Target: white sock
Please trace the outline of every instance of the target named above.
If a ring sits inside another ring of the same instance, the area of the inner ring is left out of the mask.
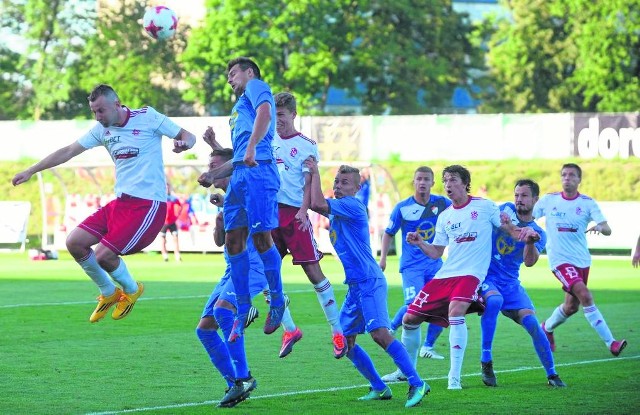
[[[289,310],[289,307],[286,307],[285,311],[284,311],[281,324],[285,331],[290,332],[294,331],[296,330],[296,326],[292,318],[291,314]]]
[[[332,329],[333,333],[342,333],[342,329],[339,320],[339,311],[332,286],[329,280],[326,278],[318,284],[314,284],[314,288],[319,302]]]
[[[553,332],[554,329],[565,322],[568,318],[562,309],[562,304],[554,310],[549,318],[544,322],[545,326],[545,330],[548,332]]]
[[[420,347],[421,341],[421,332],[420,325],[404,325],[403,323],[403,328],[401,337],[401,341],[404,345],[412,361],[414,367],[417,367],[418,352]]]
[[[95,282],[103,296],[109,296],[114,294],[116,287],[112,280],[104,269],[98,264],[94,251],[91,249],[89,255],[84,259],[78,262],[78,263],[87,275]]]
[[[123,288],[124,292],[128,294],[132,294],[136,292],[138,288],[137,284],[129,272],[124,261],[120,257],[120,262],[117,268],[113,271],[109,273],[113,279],[119,283]]]
[[[613,336],[599,309],[594,305],[587,307],[583,307],[584,314],[586,318],[590,324],[596,331],[600,337],[605,343],[609,347],[614,340]]]
[[[461,317],[449,317],[450,329],[449,337],[450,347],[450,366],[449,378],[454,377],[460,379],[461,377],[461,370],[468,339],[467,324],[466,326],[465,316]]]

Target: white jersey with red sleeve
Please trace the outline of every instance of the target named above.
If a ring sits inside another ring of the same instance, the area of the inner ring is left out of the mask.
[[[468,202],[461,206],[456,207],[452,205],[442,212],[436,222],[436,234],[432,245],[448,246],[448,255],[443,265],[433,279],[442,279],[468,275],[475,276],[482,282],[486,276],[490,262],[492,246],[492,234],[494,227],[501,227],[499,207],[491,200],[469,196]]]
[[[546,247],[550,268],[554,269],[559,265],[567,263],[582,268],[591,266],[591,256],[589,252],[585,233],[590,222],[600,223],[606,220],[595,200],[585,195],[579,194],[574,199],[566,199],[562,192],[556,192],[543,195],[536,204],[533,211],[533,216],[537,219],[545,218],[545,225],[548,239]]]
[[[281,184],[277,197],[278,203],[296,207],[301,207],[303,200],[303,190],[305,182],[305,174],[309,170],[304,166],[304,162],[309,156],[313,156],[319,162],[319,155],[317,143],[309,138],[298,132],[293,135],[286,137],[280,137],[277,133],[274,138],[272,146],[278,169],[280,174]]]
[[[78,143],[87,149],[102,146],[106,148],[115,164],[115,193],[118,198],[123,194],[150,200],[166,201],[166,185],[161,143],[162,136],[173,138],[177,136],[181,128],[168,118],[151,107],[146,106],[139,109],[131,109],[124,107],[127,111],[127,117],[122,126],[115,126],[105,127],[98,123],[88,132],[78,140]]]

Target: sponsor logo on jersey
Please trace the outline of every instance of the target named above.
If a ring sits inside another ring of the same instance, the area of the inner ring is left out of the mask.
[[[125,147],[114,151],[113,155],[114,159],[126,159],[133,158],[137,157],[139,153],[139,149],[135,147]]]
[[[477,238],[477,232],[467,232],[462,234],[455,237],[455,242],[458,243],[472,242],[476,240]]]

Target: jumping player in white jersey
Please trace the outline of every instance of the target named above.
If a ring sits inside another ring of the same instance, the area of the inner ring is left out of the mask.
[[[546,321],[541,324],[550,342],[552,351],[555,351],[555,341],[553,333],[556,328],[578,311],[579,305],[582,305],[585,317],[601,338],[614,356],[618,356],[627,345],[627,340],[615,340],[599,309],[595,305],[593,297],[587,286],[591,262],[585,234],[589,232],[609,236],[612,231],[595,200],[579,193],[578,187],[581,182],[582,170],[577,164],[567,163],[561,168],[562,192],[550,193],[541,197],[534,207],[533,216],[537,219],[546,217],[546,230],[548,237],[547,249],[549,264],[554,275],[562,284],[566,293],[564,303],[557,307]],[[596,222],[594,226],[587,228],[590,222]]]
[[[117,198],[87,218],[70,233],[66,241],[67,249],[89,277],[95,282],[100,291],[97,307],[90,317],[92,323],[101,320],[115,303],[117,305],[111,316],[117,320],[127,316],[144,290],[143,284],[134,280],[120,256],[137,253],[154,241],[164,223],[166,212],[166,186],[161,143],[162,136],[174,139],[174,152],[179,153],[191,148],[195,143],[195,136],[177,125],[167,117],[148,107],[133,110],[122,105],[118,96],[111,86],[101,84],[94,88],[88,98],[90,107],[98,123],[87,133],[74,143],[57,150],[26,170],[15,175],[12,181],[14,186],[28,181],[33,174],[62,164],[88,149],[101,146],[106,148],[115,164],[115,193]],[[115,280],[122,288],[116,287]]]
[[[289,252],[293,259],[293,264],[300,265],[313,285],[319,302],[332,329],[334,350],[334,357],[339,359],[347,353],[346,339],[340,326],[338,306],[331,283],[322,271],[319,262],[324,255],[318,249],[313,234],[313,229],[307,213],[310,202],[310,173],[303,163],[309,156],[319,160],[317,144],[296,130],[294,124],[297,111],[295,97],[290,93],[284,92],[274,95],[277,121],[276,125],[278,134],[274,137],[273,148],[281,181],[280,189],[277,196],[278,202],[279,227],[271,231],[273,240],[282,258]],[[282,342],[283,350],[290,344],[298,341],[303,336],[300,331],[293,333],[285,331]]]
[[[465,314],[482,310],[483,306],[478,297],[478,288],[486,276],[491,257],[491,241],[493,229],[498,227],[509,233],[513,238],[522,241],[533,241],[539,239],[539,235],[532,229],[528,227],[519,228],[511,223],[509,218],[502,219],[497,205],[490,200],[473,197],[468,194],[470,188],[471,178],[468,169],[458,165],[454,165],[444,168],[442,176],[445,190],[452,203],[438,218],[436,224],[436,233],[433,244],[428,244],[418,232],[408,232],[406,240],[421,249],[423,253],[434,259],[439,258],[443,255],[444,250],[448,245],[448,257],[433,279],[426,283],[410,305],[403,319],[403,330],[407,339],[415,344],[420,342],[420,324],[425,321],[446,327],[451,326],[449,337],[451,366],[448,378],[448,389],[461,389],[461,369],[468,338]]]

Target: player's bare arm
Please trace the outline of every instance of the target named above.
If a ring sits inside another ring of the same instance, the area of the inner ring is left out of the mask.
[[[432,259],[436,259],[441,258],[444,252],[445,247],[443,246],[430,244],[423,240],[421,236],[416,232],[408,232],[406,238],[407,242],[414,246],[417,246],[421,251]]]
[[[523,252],[523,258],[525,266],[528,267],[535,265],[539,258],[539,253],[537,247],[535,246],[535,242],[531,241],[526,243]]]
[[[198,181],[199,184],[204,187],[210,187],[216,179],[224,178],[232,175],[233,169],[233,160],[229,160],[218,167],[212,168],[207,171],[199,176]]]
[[[174,139],[174,147],[173,152],[178,153],[185,151],[192,148],[195,145],[196,139],[195,135],[189,132],[184,129],[181,129],[177,136]]]
[[[310,196],[311,176],[309,172],[304,172],[304,180],[303,195],[302,204],[299,209],[295,216],[295,218],[298,224],[298,229],[304,231],[308,230],[312,225],[308,217],[307,212],[309,208],[310,204]]]
[[[218,142],[217,142],[215,133],[210,125],[209,125],[203,135],[203,139],[205,143],[206,143],[214,150],[218,149],[222,149],[224,147]]]
[[[610,227],[606,221],[604,221],[590,228],[585,232],[595,234],[601,234],[607,236],[611,235],[612,231]]]
[[[269,102],[261,103],[256,110],[256,116],[253,127],[251,136],[245,153],[244,160],[245,165],[252,167],[257,165],[256,160],[255,162],[256,148],[257,144],[264,138],[268,131],[271,121],[271,106]]]
[[[321,180],[319,174],[317,162],[313,157],[310,157],[305,160],[304,164],[309,170],[311,176],[310,195],[310,208],[316,212],[325,215],[329,213],[329,206],[325,198],[321,188]]]
[[[16,186],[29,180],[35,173],[57,166],[66,162],[85,151],[86,149],[77,142],[75,142],[67,146],[61,148],[55,151],[37,163],[23,171],[16,174],[12,180],[12,184]]]

